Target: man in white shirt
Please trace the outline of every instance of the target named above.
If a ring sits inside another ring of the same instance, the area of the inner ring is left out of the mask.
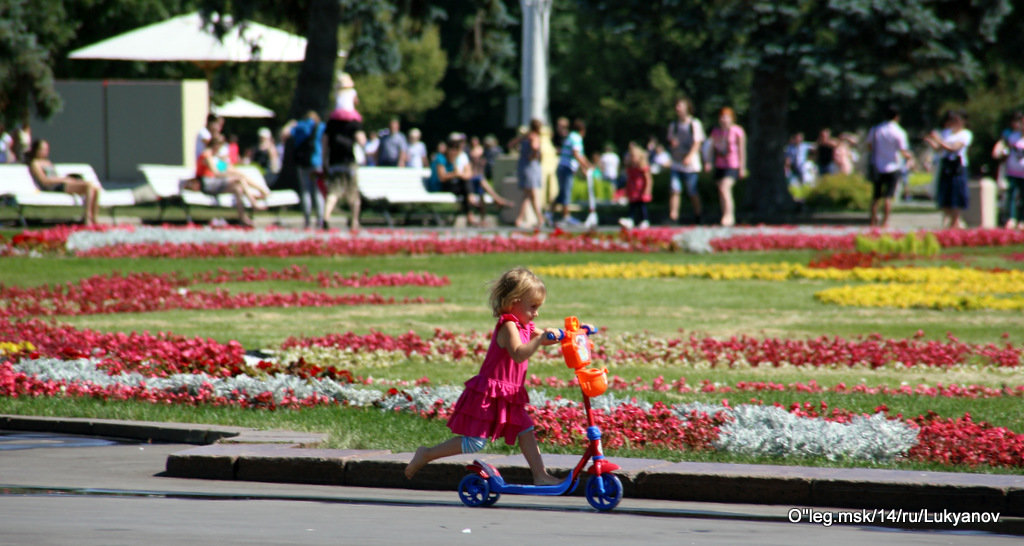
[[[668,125],[667,138],[671,154],[670,181],[671,179],[669,213],[672,222],[678,222],[682,191],[685,189],[690,199],[695,215],[695,223],[699,224],[702,210],[701,202],[698,191],[698,178],[701,171],[701,152],[706,136],[700,120],[692,116],[692,105],[688,98],[680,98],[676,100],[675,109],[677,119]]]
[[[619,155],[615,153],[614,146],[610,143],[605,146],[604,152],[600,157],[600,170],[603,178],[607,181],[617,185],[619,177],[620,160]]]
[[[224,123],[224,118],[210,112],[207,118],[206,125],[200,129],[196,139],[195,150],[195,155],[197,159],[201,155],[207,144],[211,139],[214,134],[221,134]]]
[[[893,199],[904,161],[910,164],[913,157],[909,150],[906,132],[899,124],[899,110],[894,106],[888,106],[886,121],[872,128],[867,139],[867,144],[870,155],[869,167],[873,186],[873,198],[871,207],[870,226],[888,227]],[[884,211],[880,219],[878,212],[879,206],[884,200]]]

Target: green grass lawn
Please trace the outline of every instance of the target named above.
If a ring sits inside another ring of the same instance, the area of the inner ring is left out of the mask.
[[[265,268],[272,271],[299,264],[311,270],[346,273],[427,271],[450,278],[451,285],[438,288],[414,287],[361,289],[389,296],[443,298],[443,303],[329,308],[270,308],[60,317],[60,322],[101,331],[170,331],[180,335],[209,337],[221,342],[237,340],[247,349],[274,348],[290,336],[314,336],[349,331],[364,334],[372,329],[394,334],[411,330],[428,337],[437,327],[455,331],[488,331],[494,324],[486,304],[488,283],[508,267],[648,260],[669,263],[807,262],[815,253],[797,251],[701,255],[683,254],[514,254],[467,256],[402,256],[359,258],[90,259],[65,257],[3,258],[0,264],[0,283],[23,286],[71,282],[92,275],[137,271],[195,273],[218,269]],[[548,298],[537,324],[560,327],[563,316],[574,315],[604,328],[606,335],[646,331],[661,337],[748,335],[758,337],[803,338],[830,336],[854,337],[877,333],[886,338],[906,338],[923,329],[926,339],[944,339],[948,332],[970,343],[1024,343],[1024,315],[1018,312],[906,310],[837,307],[817,302],[812,294],[839,283],[819,281],[717,281],[700,279],[574,280],[547,278]],[[196,422],[328,432],[332,447],[385,448],[403,452],[447,437],[443,423],[364,409],[319,408],[311,410],[273,412],[224,408],[173,408],[134,403],[54,399],[0,399],[0,412],[9,413]],[[1021,384],[1020,372],[980,368],[954,371],[930,369],[704,369],[631,365],[609,371],[625,378],[663,376],[670,381],[684,375],[690,385],[704,379],[729,384],[744,381],[804,382],[813,379],[828,387],[839,382],[877,384],[960,382],[996,386]],[[965,414],[1024,433],[1019,398],[980,400],[890,396],[807,394],[787,393],[722,395],[643,393],[643,398],[673,403],[693,401],[744,403],[752,398],[781,403],[826,401],[831,406],[869,412],[881,403],[909,417],[932,410],[953,418]],[[389,367],[352,373],[390,379],[414,379],[427,375],[434,384],[459,384],[476,372],[476,362],[444,369],[412,359]],[[941,263],[1010,268],[1022,266],[1000,256],[1017,249],[966,250],[954,260],[918,262],[919,266]],[[230,291],[320,291],[319,286],[295,281],[219,284]],[[723,454],[623,450],[616,455],[695,460],[748,461]],[[529,372],[542,376],[571,377],[563,365],[537,364]],[[901,463],[898,468],[949,468]],[[824,461],[757,461],[820,464]],[[547,452],[573,452],[545,446]],[[562,395],[575,398],[579,393],[566,390]],[[341,294],[349,289],[328,289]]]

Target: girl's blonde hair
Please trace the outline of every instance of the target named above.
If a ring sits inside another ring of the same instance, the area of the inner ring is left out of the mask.
[[[546,288],[543,282],[531,271],[524,267],[517,267],[506,272],[492,284],[489,301],[492,309],[493,315],[497,317],[510,308],[514,303],[532,295],[546,297]]]

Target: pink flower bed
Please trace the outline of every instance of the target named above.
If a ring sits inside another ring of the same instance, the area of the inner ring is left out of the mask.
[[[717,251],[755,251],[793,249],[832,250],[854,250],[857,233],[835,234],[798,233],[745,234],[713,239],[710,243],[712,248]],[[929,232],[934,234],[943,247],[977,247],[1018,245],[1024,243],[1024,231],[1004,229],[949,229]],[[923,236],[928,231],[923,231],[918,233]]]
[[[171,309],[233,309],[251,307],[317,307],[347,305],[378,305],[402,303],[420,303],[442,301],[418,297],[398,300],[376,294],[345,294],[335,295],[309,291],[286,293],[230,293],[224,290],[205,291],[186,288],[196,284],[221,284],[229,282],[252,282],[268,280],[286,280],[314,282],[324,287],[440,286],[448,284],[448,279],[427,273],[387,274],[370,275],[366,273],[349,275],[321,273],[312,276],[305,268],[291,267],[278,272],[250,269],[234,272],[222,270],[197,274],[190,278],[174,273],[161,274],[141,273],[98,275],[63,285],[47,285],[25,288],[0,285],[0,300],[7,303],[0,305],[0,316],[11,317],[102,314],[157,311]]]

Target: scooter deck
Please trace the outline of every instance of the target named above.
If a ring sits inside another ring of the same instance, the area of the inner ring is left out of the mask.
[[[496,493],[553,496],[558,496],[575,489],[576,480],[574,480],[572,475],[568,476],[561,483],[550,485],[507,484],[495,467],[485,462],[478,460],[474,460],[474,465],[478,466],[487,477],[491,491]]]

